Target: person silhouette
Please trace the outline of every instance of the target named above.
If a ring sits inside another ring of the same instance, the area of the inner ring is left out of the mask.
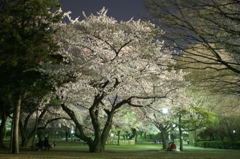
[[[50,145],[48,140],[46,136],[45,139],[43,143],[44,150],[48,149],[49,150],[50,149]]]
[[[170,146],[170,151],[176,151],[176,145],[173,141]]]

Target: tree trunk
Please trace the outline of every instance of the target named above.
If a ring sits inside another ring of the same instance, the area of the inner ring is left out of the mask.
[[[181,126],[179,126],[179,130],[180,140],[180,149],[179,147],[180,151],[183,151],[183,140],[182,133]]]
[[[194,145],[196,141],[196,131],[189,131],[189,145],[194,146]]]
[[[40,129],[44,130],[46,127],[46,125],[42,127],[39,128],[38,125],[39,127],[39,122],[40,122],[42,117],[46,114],[47,110],[46,112],[47,109],[44,109],[40,114],[39,116],[39,112],[37,108],[36,115],[36,120],[34,128],[29,132],[27,131],[30,117],[31,117],[34,112],[30,113],[23,123],[20,120],[19,123],[19,129],[21,133],[21,140],[22,138],[21,146],[23,147],[27,147],[29,143],[30,139],[31,141],[32,139],[31,146],[35,146],[35,137],[39,129]],[[39,138],[41,138],[40,136]]]
[[[183,140],[182,133],[181,120],[181,115],[180,113],[179,120],[179,128],[180,142],[180,151],[183,151]]]
[[[120,132],[119,130],[117,136],[118,134],[118,141],[117,142],[119,146],[120,144]]]
[[[36,121],[35,126],[31,134],[33,134],[32,138],[32,142],[31,146],[34,147],[35,147],[35,137],[37,133],[37,130],[39,122],[39,112],[37,108],[36,116],[36,120],[34,121]]]
[[[97,142],[97,144],[89,144],[89,152],[95,152],[93,153],[100,152],[104,152],[105,150],[105,143]]]
[[[159,129],[161,130],[161,134],[162,140],[163,149],[167,149],[168,145],[167,135],[167,131],[164,129]]]
[[[140,138],[143,139],[143,132],[141,131],[139,131]]]
[[[137,132],[138,131],[134,128],[130,129],[132,130],[132,134],[129,138],[129,140],[132,140],[135,136],[136,138]]]
[[[26,140],[27,142],[27,138],[26,135],[22,135],[22,132],[21,134],[21,147],[25,147],[27,145]]]
[[[27,147],[28,143],[33,136],[32,132],[29,133],[28,130],[28,126],[31,115],[32,117],[33,112],[31,113],[29,113],[26,118],[26,119],[22,121],[20,119],[19,123],[19,127],[21,138],[21,147]],[[34,129],[35,130],[36,128],[36,123]],[[38,117],[38,113],[36,117],[36,118]]]
[[[87,141],[87,143],[89,147],[89,152],[103,152],[105,149],[105,144],[108,138],[110,130],[112,125],[112,121],[114,114],[114,110],[112,111],[105,110],[108,116],[108,118],[103,129],[101,128],[101,124],[99,120],[98,113],[98,109],[95,109],[95,107],[91,107],[89,110],[89,111],[91,118],[92,124],[94,128],[94,140],[86,135],[84,132],[84,128],[83,127],[79,122],[76,116],[75,115],[74,111],[73,111],[63,104],[61,105],[63,109],[70,117],[76,125],[76,126],[79,131],[79,137],[85,141]],[[99,99],[98,103],[100,101]]]
[[[21,121],[19,121],[19,127],[21,139],[21,147],[25,147],[27,143],[26,144],[27,138],[27,132],[26,131],[28,130],[24,129],[24,127]]]
[[[1,118],[0,133],[0,148],[6,148],[6,145],[5,147],[3,140],[4,142],[4,138],[6,131],[6,126],[7,116],[4,110],[2,110],[1,114]]]
[[[96,112],[90,112],[93,125],[95,129],[94,130],[95,138],[93,142],[89,144],[89,151],[92,152],[103,152],[105,149],[105,145],[109,135],[110,130],[112,126],[112,120],[114,115],[114,111],[109,111],[105,110],[108,116],[108,118],[105,124],[103,131],[100,131],[101,123],[100,123]],[[89,110],[91,111],[91,109]]]
[[[23,138],[21,134],[22,141],[21,144],[22,147],[27,147],[28,146],[30,141],[32,140],[31,145],[32,146],[36,145],[35,144],[35,137],[37,133],[37,129],[38,130],[35,126],[34,129],[24,137]],[[39,138],[41,138],[40,136]]]
[[[135,143],[139,142],[138,141],[138,134],[136,133],[135,139]]]
[[[67,141],[68,143],[69,135],[69,130],[68,127],[65,131],[66,142]]]
[[[23,138],[21,138],[22,142],[21,140],[21,147],[27,147],[29,142],[29,138],[27,137]]]
[[[14,112],[13,116],[12,129],[11,144],[11,147],[10,152],[12,153],[19,154],[19,140],[18,142],[19,134],[19,123],[20,115],[21,101],[21,97],[20,95],[17,102],[14,106]]]

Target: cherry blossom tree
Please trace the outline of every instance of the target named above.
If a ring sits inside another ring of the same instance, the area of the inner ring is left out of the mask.
[[[152,124],[161,132],[161,136],[163,145],[163,149],[166,149],[168,145],[168,134],[178,126],[178,119],[176,118],[176,114],[178,114],[181,110],[185,110],[189,108],[189,104],[188,106],[189,101],[185,95],[184,94],[184,88],[180,88],[180,89],[174,91],[168,94],[167,98],[158,99],[151,103],[151,104],[138,109],[137,110],[142,117],[140,118],[145,118],[145,122],[148,123]]]
[[[212,123],[212,118],[213,120],[214,115],[211,111],[211,105],[213,101],[212,97],[204,96],[203,93],[193,93],[192,91],[188,91],[184,88],[170,93],[167,98],[161,99],[157,101],[146,107],[146,106],[137,110],[145,116],[145,121],[152,123],[160,130],[163,142],[163,149],[167,149],[167,139],[169,139],[167,135],[176,128],[178,128],[178,132],[180,137],[180,150],[183,151],[183,142],[182,137],[183,131],[187,131],[189,133],[189,137],[191,133],[192,138],[190,138],[192,144],[196,138],[196,130],[201,130],[201,128],[205,127]]]
[[[159,132],[159,129],[155,128],[157,127],[151,123],[144,122],[144,120],[141,120],[141,125],[137,128],[138,130],[138,136],[142,139],[147,139],[147,138],[148,133],[151,140],[150,134],[151,135],[155,135],[159,134],[160,130]],[[156,140],[160,141],[159,139]]]
[[[117,133],[118,139],[118,144],[121,136],[123,140],[135,140],[135,142],[138,142],[138,135],[141,129],[142,131],[144,127],[142,121],[138,118],[136,117],[140,114],[136,114],[138,113],[133,109],[137,109],[135,107],[131,107],[127,106],[128,107],[122,107],[115,115],[113,120],[113,124],[111,130],[111,132],[115,132],[116,135]],[[147,130],[143,132],[149,132],[149,130]]]
[[[79,137],[88,143],[90,152],[100,152],[104,151],[106,142],[113,124],[115,115],[120,110],[127,107],[141,107],[152,104],[156,99],[165,98],[171,93],[185,85],[183,77],[186,74],[180,71],[176,71],[170,67],[176,62],[171,57],[172,51],[164,47],[164,42],[158,40],[162,33],[157,32],[158,29],[152,23],[139,20],[137,21],[130,20],[126,22],[118,22],[113,18],[106,15],[107,11],[104,7],[97,15],[86,16],[83,12],[84,19],[80,20],[76,19],[72,20],[70,16],[70,12],[64,15],[69,17],[70,24],[61,23],[57,26],[60,30],[54,39],[59,42],[60,48],[59,52],[67,65],[52,66],[51,64],[43,64],[40,71],[42,73],[53,77],[48,81],[54,83],[57,97],[61,101],[61,105],[64,111],[69,115],[76,125],[79,133]],[[85,125],[83,116],[88,116],[91,123],[91,128],[86,128],[90,125]],[[86,135],[86,131],[92,129],[94,134],[93,138]],[[61,81],[65,81],[73,78],[74,80],[62,85],[56,85]]]

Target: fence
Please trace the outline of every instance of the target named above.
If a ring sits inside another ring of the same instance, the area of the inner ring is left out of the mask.
[[[105,143],[108,145],[135,145],[135,140],[119,140],[119,142],[118,144],[118,140],[109,140]]]

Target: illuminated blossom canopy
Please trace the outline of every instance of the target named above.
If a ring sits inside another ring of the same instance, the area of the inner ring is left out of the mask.
[[[106,15],[107,11],[104,7],[97,15],[86,16],[83,12],[84,20],[77,19],[73,20],[69,17],[70,12],[65,14],[69,18],[70,24],[62,23],[57,26],[60,30],[54,39],[59,42],[60,48],[58,54],[64,57],[63,63],[58,66],[54,66],[50,64],[43,64],[41,70],[42,73],[50,75],[52,77],[50,81],[53,85],[65,111],[69,111],[68,114],[74,116],[89,116],[91,123],[84,126],[92,125],[95,135],[95,139],[105,136],[110,131],[114,114],[121,108],[126,108],[130,106],[137,107],[142,107],[151,104],[155,99],[164,98],[170,93],[185,86],[186,84],[183,77],[185,73],[171,69],[175,62],[171,56],[172,50],[165,48],[163,41],[158,40],[160,36],[158,29],[152,23],[139,20],[135,21],[131,19],[126,22],[118,22],[113,18]],[[82,138],[88,140],[90,147],[90,151],[103,151],[104,147],[100,148],[94,148],[90,144],[96,142],[84,136],[84,128],[80,132]],[[76,106],[80,106],[89,111],[71,111],[76,110]],[[103,143],[108,138],[102,138],[97,141]],[[83,121],[74,120],[80,125],[84,125]]]

